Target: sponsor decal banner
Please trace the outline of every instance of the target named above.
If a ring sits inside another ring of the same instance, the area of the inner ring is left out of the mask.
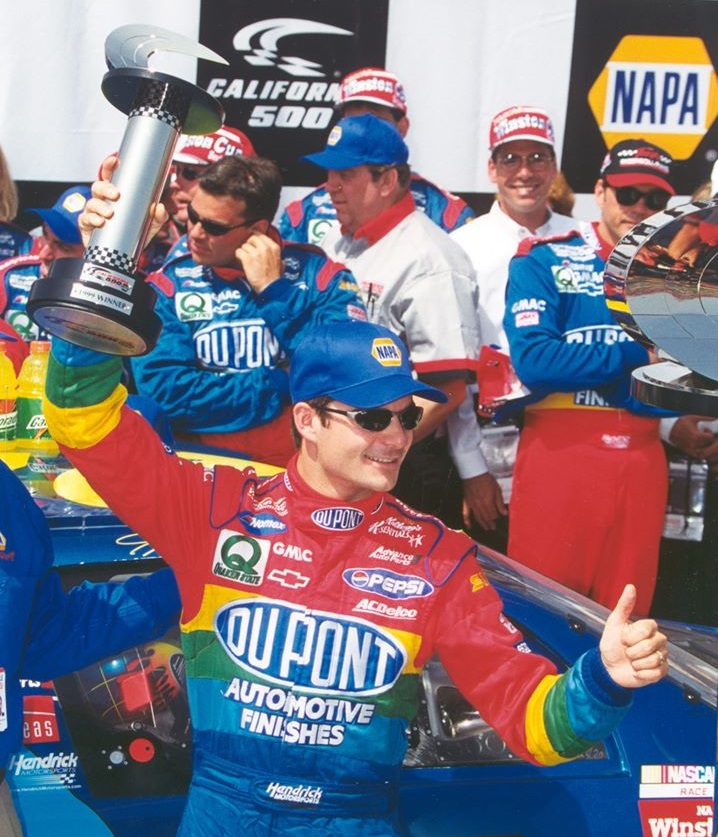
[[[640,799],[639,806],[643,837],[713,837],[713,803],[710,799],[702,802],[684,799]]]
[[[34,744],[60,741],[60,737],[56,712],[56,701],[52,695],[23,695],[23,744]]]
[[[718,5],[697,0],[681,0],[680,34],[677,33],[675,8],[649,0],[577,0],[570,82],[562,158],[567,179],[577,193],[591,193],[606,149],[622,139],[643,138],[667,150],[681,164],[675,167],[677,194],[689,194],[707,177],[706,153],[718,145],[718,79],[714,68],[717,63],[715,40],[706,37],[718,24]]]
[[[639,806],[643,837],[709,837],[713,836],[715,773],[715,765],[688,765],[660,764],[641,766],[639,793]]]
[[[343,75],[361,66],[385,66],[388,11],[388,0],[344,0],[340,3],[330,0],[251,0],[238,4],[232,0],[204,0],[201,5],[199,42],[221,54],[229,63],[228,67],[209,66],[209,61],[199,67],[197,82],[220,101],[226,112],[226,124],[246,132],[259,154],[276,160],[282,169],[285,185],[315,185],[323,180],[325,172],[301,160],[302,155],[322,149],[334,119],[334,105]]]

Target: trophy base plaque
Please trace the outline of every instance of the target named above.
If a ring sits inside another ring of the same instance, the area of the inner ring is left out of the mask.
[[[639,400],[652,406],[684,413],[718,418],[718,382],[694,372],[687,367],[671,361],[666,361],[638,368],[633,371],[631,383],[631,394]]]
[[[83,347],[108,354],[130,356],[146,354],[155,344],[162,328],[161,320],[153,309],[156,298],[155,290],[144,281],[144,277],[135,277],[118,269],[91,263],[79,257],[53,261],[47,277],[34,282],[33,291],[27,305],[27,312],[41,328],[50,333]]]

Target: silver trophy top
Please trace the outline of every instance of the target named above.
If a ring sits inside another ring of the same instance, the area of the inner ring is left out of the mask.
[[[174,52],[227,65],[228,63],[224,58],[208,48],[180,34],[157,26],[145,24],[128,24],[112,31],[107,37],[105,43],[105,57],[109,69],[124,68],[149,68],[149,58],[156,52]]]

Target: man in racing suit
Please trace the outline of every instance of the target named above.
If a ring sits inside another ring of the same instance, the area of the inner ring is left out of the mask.
[[[193,777],[180,833],[181,837],[245,835],[400,835],[395,785],[406,747],[407,724],[415,713],[420,669],[437,652],[458,687],[521,757],[540,764],[556,764],[577,754],[612,730],[631,702],[629,689],[659,679],[666,671],[666,641],[651,620],[627,624],[635,591],[629,587],[608,622],[600,645],[560,676],[550,661],[531,652],[501,614],[501,602],[476,562],[477,544],[433,517],[415,512],[389,494],[421,414],[411,395],[442,400],[445,394],[413,378],[405,345],[387,328],[358,321],[321,325],[296,349],[290,369],[294,428],[300,447],[285,473],[260,480],[253,471],[218,465],[209,469],[174,456],[123,403],[119,360],[54,340],[45,408],[53,437],[114,511],[153,545],[174,568],[183,601],[182,633],[193,729]]]
[[[180,609],[179,594],[171,570],[164,569],[145,577],[133,577],[122,583],[81,584],[64,594],[58,574],[52,571],[53,554],[50,532],[42,513],[19,480],[4,462],[0,461],[0,640],[0,810],[0,837],[21,834],[3,779],[8,758],[20,748],[22,736],[22,700],[19,678],[45,681],[84,667],[97,660],[159,637],[178,622]]]
[[[409,122],[405,92],[402,84],[393,73],[382,69],[370,67],[351,72],[342,80],[335,108],[338,119],[370,113],[391,122],[404,138],[409,130]],[[328,230],[340,227],[335,208],[324,183],[301,199],[289,203],[281,216],[279,229],[283,239],[320,245]],[[450,232],[459,228],[474,217],[474,212],[461,198],[444,190],[415,172],[411,176],[410,188],[416,207],[445,231]]]
[[[605,158],[595,190],[602,217],[594,225],[580,224],[581,233],[525,241],[510,264],[504,321],[512,362],[520,379],[531,391],[518,450],[513,487],[508,552],[515,559],[610,607],[628,579],[636,581],[639,589],[638,613],[648,613],[655,587],[668,484],[667,465],[659,434],[659,417],[667,415],[630,397],[630,371],[649,362],[648,351],[631,339],[614,318],[604,298],[603,269],[613,246],[631,227],[665,206],[674,191],[670,178],[671,159],[666,152],[640,139],[618,143]]]
[[[276,212],[281,182],[275,165],[266,159],[234,155],[205,167],[189,207],[189,230],[170,253],[162,269],[148,278],[163,289],[154,308],[164,324],[157,344],[148,355],[131,359],[131,367],[138,393],[153,399],[165,412],[178,439],[240,451],[258,460],[283,466],[293,452],[289,435],[288,381],[286,366],[299,339],[306,331],[321,322],[366,316],[360,292],[349,270],[328,260],[322,251],[308,245],[282,244],[270,221]]]

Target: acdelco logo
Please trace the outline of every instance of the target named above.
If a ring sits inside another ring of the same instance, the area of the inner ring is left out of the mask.
[[[311,515],[312,520],[319,526],[324,529],[331,530],[351,530],[356,528],[360,525],[364,518],[364,513],[357,509],[349,507],[329,507],[315,510]]]
[[[435,588],[427,581],[417,576],[404,575],[381,569],[368,569],[354,568],[343,571],[343,580],[352,588],[377,594],[386,598],[396,600],[425,597],[431,594]]]
[[[219,609],[215,617],[215,632],[230,658],[245,671],[269,681],[302,692],[377,694],[388,690],[398,678],[406,662],[406,651],[390,633],[361,619],[314,611],[273,600],[232,602]]]
[[[665,149],[676,159],[685,159],[691,156],[718,113],[718,80],[706,47],[701,38],[687,37],[628,35],[621,40],[589,91],[588,102],[608,148],[622,140],[639,136]]]

